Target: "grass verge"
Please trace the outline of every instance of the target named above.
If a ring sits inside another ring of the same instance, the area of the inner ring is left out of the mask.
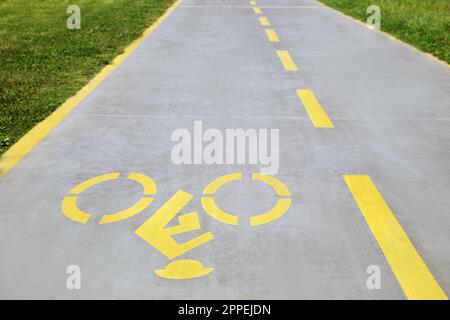
[[[412,45],[421,50],[427,52],[450,64],[450,0],[320,0],[321,2],[342,12],[364,22],[367,20],[368,15],[366,11],[369,5],[378,5],[381,10],[381,29],[384,31],[393,35],[397,38]]]
[[[174,0],[79,0],[75,1],[55,0],[0,0],[0,155],[4,152],[34,126],[45,118],[68,98],[72,96],[117,55],[170,7]],[[70,4],[77,4],[81,10],[81,30],[69,30],[65,24],[69,16],[66,11]]]

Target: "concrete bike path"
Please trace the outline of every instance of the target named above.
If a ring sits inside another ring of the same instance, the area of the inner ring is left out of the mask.
[[[246,1],[242,0],[184,0],[152,34],[40,143],[0,180],[0,298],[246,299],[401,299],[413,297],[417,287],[429,288],[435,299],[450,291],[450,166],[450,69],[379,33],[369,29],[311,0]],[[260,170],[261,165],[176,165],[171,161],[172,133],[180,127],[193,132],[194,121],[202,121],[203,129],[279,129],[279,170],[275,176],[290,192],[291,205],[285,214],[267,224],[251,226],[247,220],[274,207],[278,198],[269,185],[251,179],[251,174]],[[193,196],[180,213],[197,212],[202,229],[173,236],[180,243],[209,232],[214,235],[214,239],[171,260],[135,234],[136,230],[159,209],[163,207],[180,189]],[[129,208],[142,198],[142,186],[126,177],[131,173],[140,173],[152,178],[158,187],[153,203],[133,217],[114,223],[98,224],[103,215]],[[219,207],[240,217],[237,226],[221,222],[207,214],[201,202],[204,188],[215,179],[234,173],[243,173],[242,179],[223,186],[215,197]],[[68,219],[62,212],[62,203],[74,187],[91,178],[119,171],[121,178],[96,184],[78,195],[78,207],[93,215],[85,224]],[[154,273],[176,259],[195,259],[214,271],[197,279],[177,280],[163,278]],[[78,265],[81,271],[81,290],[69,290],[66,285],[69,265]],[[369,177],[390,209],[386,209],[376,192],[368,186],[358,196],[360,180],[346,181],[342,175]],[[369,290],[366,284],[369,265],[380,269],[381,289]],[[372,211],[365,192],[369,190],[380,211]],[[300,101],[297,90],[310,90],[321,106],[309,95]],[[379,212],[389,219],[373,222]],[[383,244],[382,236],[400,241]],[[402,278],[408,272],[416,276],[411,279]],[[387,220],[389,224],[376,231]]]

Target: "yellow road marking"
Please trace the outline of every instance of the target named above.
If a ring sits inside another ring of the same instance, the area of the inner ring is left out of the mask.
[[[292,59],[288,51],[284,50],[277,50],[277,54],[283,65],[286,71],[297,71],[298,69],[296,65]]]
[[[265,183],[271,186],[275,191],[278,196],[291,196],[290,192],[286,186],[279,180],[272,176],[260,174],[261,173],[253,173],[252,175],[252,179],[260,181]]]
[[[66,196],[68,197],[64,197],[62,202],[61,209],[64,215],[68,218],[76,222],[84,224],[87,223],[91,216],[91,215],[79,209],[77,205],[77,196]]]
[[[183,0],[178,0],[156,21],[137,39],[130,44],[123,53],[117,56],[110,65],[105,66],[95,77],[74,96],[67,100],[48,117],[38,124],[26,134],[16,143],[0,157],[0,177],[4,175],[8,172],[44,138],[76,107],[114,70],[163,22]]]
[[[87,180],[79,184],[72,189],[71,189],[69,193],[74,194],[79,194],[83,192],[89,188],[95,185],[109,180],[113,180],[117,179],[120,175],[120,172],[115,172],[111,173],[97,176],[93,178]]]
[[[141,212],[147,208],[153,201],[153,198],[141,198],[138,202],[129,208],[125,210],[116,213],[110,214],[105,214],[100,221],[99,224],[104,224],[116,222],[124,220],[129,218]]]
[[[392,270],[400,284],[407,298],[416,300],[440,300],[447,299],[445,294],[416,250],[405,232],[386,203],[369,176],[365,175],[343,175],[344,179],[373,234],[381,248]]]
[[[279,39],[277,33],[272,29],[265,29],[265,31],[269,41],[272,42],[279,42]]]
[[[287,212],[291,204],[291,199],[279,199],[277,203],[272,209],[265,213],[260,215],[250,217],[250,225],[253,226],[265,224],[273,221],[279,218]]]
[[[230,174],[222,176],[214,180],[207,185],[203,191],[203,194],[207,195],[208,194],[212,195],[216,193],[222,186],[233,181],[242,179],[242,173],[232,173],[234,174]]]
[[[212,268],[205,268],[202,263],[196,260],[179,260],[171,262],[167,265],[165,269],[158,269],[154,272],[159,276],[163,278],[176,280],[185,279],[190,279],[202,277],[210,273],[215,270]]]
[[[174,235],[200,229],[200,225],[197,213],[193,212],[178,216],[179,225],[172,227],[166,227],[170,222],[192,199],[192,195],[184,191],[180,190],[135,231],[135,234],[144,240],[170,259],[172,259],[184,253],[204,244],[209,241],[214,239],[213,233],[209,232],[205,233],[182,244],[178,244],[172,237]]]
[[[203,208],[207,214],[219,221],[227,224],[234,225],[238,225],[238,216],[230,214],[224,211],[218,207],[213,197],[201,197],[201,203]],[[242,179],[242,173],[234,173],[222,176],[214,180],[207,185],[203,191],[203,195],[215,195],[220,188],[226,184],[234,181]]]
[[[139,201],[129,208],[125,210],[118,212],[110,214],[105,214],[100,221],[99,224],[104,224],[116,222],[124,220],[129,218],[143,211],[153,202],[153,198],[146,198],[142,197]],[[79,208],[77,204],[78,196],[65,196],[62,202],[61,209],[64,215],[68,218],[72,220],[83,224],[87,223],[92,215],[83,211]]]
[[[259,17],[260,24],[263,26],[270,26],[270,24],[269,20],[265,17]]]
[[[253,226],[265,224],[273,221],[279,218],[287,212],[291,204],[291,199],[279,199],[276,205],[272,209],[265,213],[260,215],[252,216],[250,219],[250,225]],[[252,179],[263,182],[271,186],[275,191],[278,196],[290,196],[291,194],[287,187],[279,180],[272,176],[265,175],[258,173],[252,173]]]
[[[251,2],[250,0],[250,5],[256,5],[256,1],[252,0]]]
[[[234,173],[232,174],[224,175],[212,181],[203,191],[204,196],[201,199],[201,203],[204,210],[208,215],[221,222],[231,225],[237,225],[239,221],[239,217],[236,215],[230,214],[219,208],[213,196],[217,193],[218,189],[230,182],[242,179],[242,173]],[[269,223],[277,219],[286,213],[291,204],[291,199],[279,199],[276,205],[272,209],[265,213],[253,216],[250,219],[250,225],[253,226]],[[291,196],[290,192],[286,186],[279,180],[272,176],[265,175],[258,173],[252,173],[252,179],[265,183],[272,187],[278,196]]]
[[[128,175],[128,179],[135,181],[139,183],[143,186],[143,194],[146,195],[155,195],[157,192],[157,188],[156,184],[153,179],[143,174],[137,173],[131,173]]]
[[[202,197],[201,199],[201,203],[203,208],[207,214],[219,221],[230,225],[237,225],[239,220],[238,216],[230,214],[224,211],[218,207],[213,197]]]
[[[253,9],[255,14],[261,14],[262,12],[260,8],[255,6],[254,8],[253,6]]]
[[[307,112],[309,117],[316,128],[333,128],[334,126],[312,91],[308,90],[297,90],[297,94],[304,106]]]
[[[278,57],[283,65],[284,69],[287,71],[297,71],[298,69],[291,57],[291,56],[288,51],[284,50],[277,50],[277,53]]]
[[[139,201],[129,208],[122,211],[110,214],[105,214],[100,221],[99,224],[113,223],[127,219],[139,213],[144,210],[153,202],[153,198],[146,197],[142,197]],[[79,209],[77,203],[78,196],[66,196],[62,202],[61,209],[64,215],[70,219],[83,224],[87,223],[92,215]],[[93,186],[109,180],[116,180],[120,175],[120,171],[107,174],[103,174],[87,180],[79,184],[72,189],[69,193],[78,195],[85,191],[89,188]],[[145,196],[151,195],[155,195],[157,191],[156,183],[148,176],[138,173],[130,173],[127,178],[137,182],[142,185]]]

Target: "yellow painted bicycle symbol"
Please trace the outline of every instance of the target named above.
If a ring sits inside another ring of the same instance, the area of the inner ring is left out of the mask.
[[[173,259],[214,239],[214,235],[210,232],[204,233],[180,245],[172,236],[201,229],[200,223],[197,212],[184,213],[178,216],[178,225],[168,227],[169,223],[174,219],[193,198],[191,194],[180,189],[134,232],[134,233],[169,259]],[[209,183],[203,192],[200,203],[207,214],[220,222],[231,225],[237,225],[239,221],[239,215],[226,212],[217,206],[214,195],[225,185],[243,179],[243,173],[232,173],[218,178]],[[276,205],[267,212],[250,217],[249,224],[255,226],[266,224],[278,219],[287,212],[291,204],[290,193],[287,187],[279,180],[272,176],[263,175],[259,173],[252,173],[252,180],[259,181],[268,185],[274,190],[278,198]],[[93,213],[85,212],[78,207],[77,200],[87,189],[104,182],[118,179],[121,172],[114,172],[94,177],[79,184],[70,190],[69,195],[63,198],[61,206],[62,213],[68,218],[78,223],[84,224],[88,222]],[[103,215],[99,224],[104,224],[122,221],[136,215],[149,207],[157,193],[157,186],[153,179],[141,173],[130,173],[126,178],[142,185],[143,193],[139,201],[127,209],[122,211]],[[165,269],[158,269],[154,271],[158,276],[169,279],[190,279],[204,276],[215,270],[211,268],[205,268],[202,263],[196,260],[175,260],[168,264]]]

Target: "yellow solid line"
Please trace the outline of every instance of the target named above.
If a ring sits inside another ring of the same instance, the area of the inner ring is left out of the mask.
[[[265,29],[265,31],[269,41],[272,42],[278,42],[280,41],[276,32],[272,29]]]
[[[154,23],[137,39],[130,44],[124,51],[124,52],[116,57],[111,64],[105,67],[85,86],[74,96],[67,100],[47,118],[38,124],[25,135],[7,151],[0,157],[0,177],[4,175],[9,171],[45,137],[78,105],[114,70],[166,19],[181,2],[183,0],[178,0]]]
[[[297,71],[298,69],[296,65],[293,61],[288,51],[284,50],[279,50],[278,49],[277,54],[283,65],[286,71]]]
[[[260,8],[255,6],[254,8],[253,6],[253,9],[255,14],[261,14],[262,12]]]
[[[400,284],[407,298],[417,300],[447,300],[447,297],[416,250],[405,232],[386,203],[369,176],[365,175],[343,175],[344,179],[373,234],[381,248],[392,270]]]
[[[334,126],[312,91],[308,90],[297,90],[297,94],[304,106],[315,128],[333,128]]]
[[[263,26],[270,26],[270,24],[269,20],[265,17],[259,17],[260,24]]]

